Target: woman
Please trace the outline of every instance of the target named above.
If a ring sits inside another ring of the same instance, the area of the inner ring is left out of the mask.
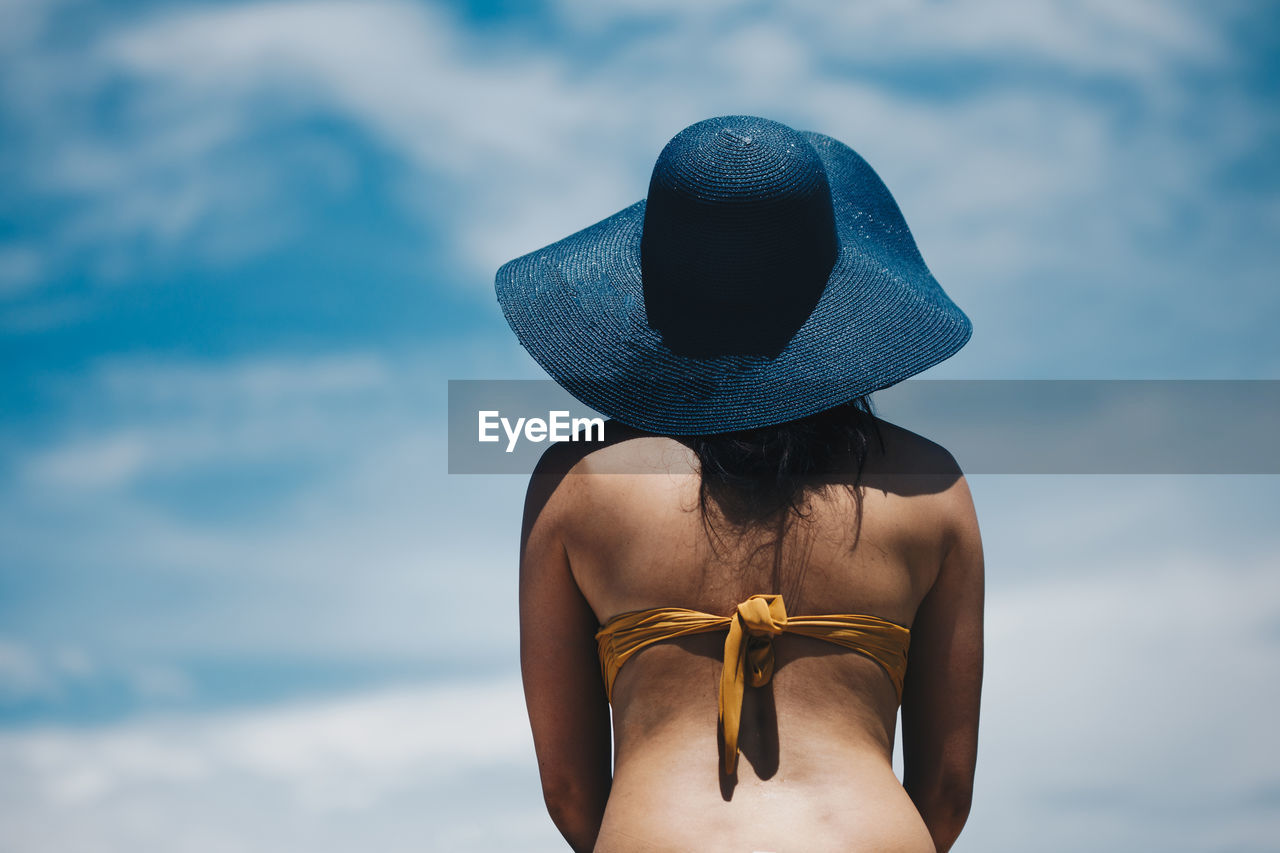
[[[522,672],[546,802],[554,822],[575,850],[946,851],[967,818],[974,774],[982,661],[983,560],[978,526],[966,482],[947,450],[872,415],[866,396],[946,359],[967,342],[972,325],[931,277],[890,194],[864,160],[836,140],[755,117],[731,116],[699,122],[676,135],[657,160],[647,199],[558,243],[505,265],[497,276],[499,302],[521,342],[560,385],[611,420],[604,443],[554,445],[531,480],[522,538],[520,586]],[[903,722],[904,779],[899,783],[890,764],[899,704]]]

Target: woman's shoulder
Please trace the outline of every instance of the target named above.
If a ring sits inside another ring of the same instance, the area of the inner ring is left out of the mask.
[[[551,445],[543,454],[534,472],[534,477],[551,476],[650,474],[656,473],[689,474],[696,471],[696,458],[685,446],[675,439],[642,431],[613,420],[608,420],[604,432],[604,438],[585,441],[561,442]]]
[[[868,488],[876,489],[888,496],[910,499],[909,505],[920,507],[919,518],[931,525],[940,525],[945,539],[950,541],[975,522],[975,510],[967,479],[958,461],[946,447],[924,436],[891,422],[877,419],[883,440],[883,452],[869,456],[862,481]]]
[[[951,540],[976,524],[976,512],[968,481],[960,465],[952,453],[939,443],[903,427],[878,419],[885,439],[885,453],[869,463],[866,484],[907,497],[923,496],[929,499],[930,517],[943,525],[945,535]]]
[[[869,455],[868,468],[877,474],[927,475],[954,479],[963,477],[963,472],[953,455],[942,445],[924,436],[876,416],[876,423],[882,440],[883,450]],[[879,451],[874,440],[872,446]]]
[[[630,493],[668,486],[674,480],[682,481],[697,476],[696,455],[681,443],[671,438],[644,432],[611,420],[606,423],[603,440],[552,443],[542,455],[531,477],[529,491],[538,494],[544,512],[556,514],[567,512],[574,513],[585,504],[596,504],[621,490]]]

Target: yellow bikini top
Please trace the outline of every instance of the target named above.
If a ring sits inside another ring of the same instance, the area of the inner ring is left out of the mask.
[[[871,658],[882,667],[891,680],[901,703],[910,633],[907,627],[870,615],[828,615],[787,617],[782,595],[754,595],[738,605],[732,616],[720,616],[682,608],[661,608],[623,613],[610,619],[596,634],[607,695],[611,703],[613,684],[622,665],[637,652],[653,644],[683,636],[727,630],[723,667],[719,691],[719,719],[725,747],[724,758],[726,775],[736,772],[739,728],[747,669],[753,688],[769,683],[773,672],[773,638],[786,632],[831,642]]]

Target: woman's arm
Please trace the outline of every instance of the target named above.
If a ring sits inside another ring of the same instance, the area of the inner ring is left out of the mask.
[[[951,543],[935,582],[918,609],[912,631],[902,709],[903,733],[904,785],[928,827],[939,853],[946,853],[957,838],[969,815],[975,769],[983,661],[984,558],[977,520],[967,483],[961,476],[950,491],[952,511]]]
[[[558,528],[566,513],[571,511],[575,474],[566,478],[540,468],[531,481],[526,503],[520,566],[519,598],[522,678],[545,801],[552,820],[575,851],[590,851],[595,846],[611,784],[611,735],[609,709],[602,680],[594,635],[598,627],[596,618],[574,580]]]

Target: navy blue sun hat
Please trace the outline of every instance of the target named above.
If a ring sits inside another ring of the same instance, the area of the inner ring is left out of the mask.
[[[895,384],[950,357],[970,339],[972,324],[930,274],[888,189],[861,156],[837,140],[758,117],[728,115],[699,122],[678,133],[661,152],[654,169],[647,198],[569,237],[503,265],[496,274],[497,299],[519,341],[558,384],[590,408],[641,430],[672,435],[721,433],[777,424],[811,415]]]

